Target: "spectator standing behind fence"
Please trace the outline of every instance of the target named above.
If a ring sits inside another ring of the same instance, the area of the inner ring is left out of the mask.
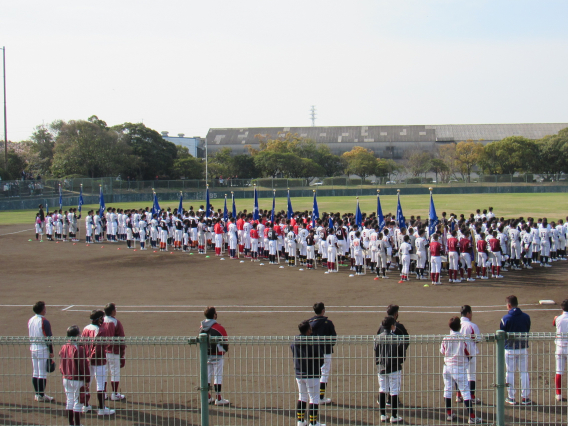
[[[461,327],[460,318],[456,317],[452,317],[449,321],[450,335],[444,338],[441,345],[440,351],[444,358],[443,378],[444,384],[444,396],[446,409],[447,421],[455,421],[457,418],[456,414],[451,411],[453,385],[456,384],[464,399],[464,403],[468,411],[469,417],[468,424],[478,424],[483,423],[481,419],[475,416],[471,401],[471,395],[467,378],[467,366],[470,357],[469,344],[466,339],[460,332]]]
[[[326,387],[328,382],[331,369],[331,365],[333,349],[336,343],[336,338],[337,334],[333,322],[325,316],[325,307],[323,302],[314,304],[313,308],[316,315],[308,320],[312,329],[312,334],[315,336],[324,336],[325,340],[323,358],[324,356],[324,362],[321,368],[320,389],[320,399],[319,404],[328,404],[332,402],[330,398],[325,398]]]
[[[556,370],[555,381],[556,395],[555,397],[557,401],[563,401],[561,388],[562,382],[562,376],[564,372],[568,358],[568,339],[558,336],[555,341],[556,347],[555,355],[556,361]],[[566,299],[560,304],[563,311],[562,314],[554,318],[553,325],[556,327],[557,333],[561,333],[568,334],[568,299]]]
[[[394,334],[399,336],[403,336],[402,339],[404,341],[402,357],[402,363],[406,358],[406,352],[409,346],[409,336],[408,332],[405,327],[402,323],[398,322],[399,314],[399,305],[390,304],[387,308],[386,312],[387,316],[391,316],[395,318],[395,329]],[[386,394],[386,405],[389,406],[391,405],[391,401],[390,394]],[[383,326],[381,325],[378,330],[377,334],[381,334],[385,330]],[[399,405],[401,405],[399,399]]]
[[[66,396],[66,410],[68,415],[69,425],[81,425],[81,415],[83,406],[80,402],[80,389],[90,381],[90,370],[86,352],[84,346],[77,343],[77,338],[81,332],[76,324],[68,328],[66,334],[69,339],[62,347],[59,353],[60,361],[60,371],[63,377],[63,385]]]
[[[478,326],[472,322],[472,309],[470,305],[463,305],[461,308],[461,326],[460,333],[472,339],[467,341],[468,343],[470,357],[466,367],[467,377],[469,383],[471,398],[471,402],[476,405],[482,401],[480,399],[475,397],[476,385],[476,356],[478,353],[477,345],[480,341],[480,332]],[[459,390],[458,390],[456,402],[463,402],[463,398]]]
[[[209,392],[209,403],[214,404],[218,406],[223,405],[228,405],[230,401],[222,398],[221,394],[222,390],[224,356],[228,349],[228,343],[222,343],[208,344],[208,358],[207,362],[208,370],[208,378],[209,388],[211,388],[211,383],[213,379],[216,396],[217,397],[213,398]],[[205,333],[212,337],[227,337],[227,333],[224,327],[217,322],[217,313],[215,307],[210,306],[203,311],[206,319],[201,322],[200,333]]]
[[[306,411],[309,402],[309,426],[326,426],[320,424],[318,420],[319,397],[318,386],[320,382],[321,368],[324,363],[325,348],[308,336],[312,336],[312,329],[308,320],[301,322],[298,326],[301,335],[296,336],[291,346],[295,370],[296,380],[299,392],[299,398],[297,402],[297,426],[306,426]]]
[[[28,322],[28,326],[30,341],[30,349],[31,353],[33,370],[32,381],[35,392],[35,400],[39,402],[52,402],[54,398],[44,393],[47,379],[47,363],[49,359],[54,357],[53,346],[51,343],[52,332],[50,323],[45,317],[47,311],[45,302],[39,301],[33,305],[33,311],[35,314]]]
[[[529,345],[527,339],[517,337],[505,340],[505,361],[507,373],[505,382],[509,384],[508,391],[508,396],[505,402],[511,405],[516,405],[515,395],[516,391],[514,386],[515,378],[515,372],[519,371],[521,383],[521,404],[526,405],[533,404],[529,397],[530,391],[529,384],[528,361],[528,349]],[[508,312],[502,319],[500,325],[500,329],[508,333],[529,333],[531,325],[530,315],[522,312],[518,305],[518,300],[516,296],[512,295],[506,298],[506,304]]]
[[[111,378],[111,392],[106,393],[112,401],[125,400],[125,396],[119,393],[120,375],[120,369],[125,367],[125,353],[126,345],[123,343],[114,343],[108,345],[105,350],[106,359]],[[106,334],[111,337],[123,340],[125,336],[124,329],[121,322],[116,317],[116,307],[114,303],[108,303],[104,309],[105,315],[102,327],[106,330]]]
[[[398,396],[400,389],[402,364],[404,361],[405,349],[405,345],[400,336],[395,335],[396,327],[396,319],[392,316],[386,316],[382,322],[381,327],[381,331],[375,345],[375,360],[377,367],[379,386],[379,395],[377,401],[379,405],[381,413],[381,421],[386,422],[388,418],[386,414],[386,400],[387,394],[390,396],[392,409],[391,412],[390,423],[397,423],[403,420],[398,414]]]

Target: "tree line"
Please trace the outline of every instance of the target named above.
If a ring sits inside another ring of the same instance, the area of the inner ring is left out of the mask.
[[[291,133],[279,134],[274,137],[257,135],[258,149],[248,145],[248,154],[234,155],[229,147],[222,148],[208,159],[208,178],[237,178],[246,179],[263,177],[306,178],[347,175],[388,177],[402,173],[417,177],[433,172],[440,181],[447,181],[453,177],[469,181],[473,172],[490,175],[524,173],[533,173],[549,176],[568,171],[568,128],[536,141],[517,135],[486,144],[471,140],[441,145],[436,151],[406,150],[402,162],[377,157],[372,150],[357,146],[341,155],[334,155],[328,146]],[[18,142],[18,150],[9,149],[7,170],[0,169],[0,175],[3,180],[20,178],[22,172],[57,178],[68,177],[95,177],[120,176],[124,179],[148,180],[161,179],[203,179],[205,175],[205,161],[190,155],[189,150],[166,140],[156,131],[140,123],[127,123],[111,126],[96,116],[91,116],[87,120],[55,121],[50,124],[37,126],[29,141]],[[0,168],[4,163],[3,151],[0,155]]]

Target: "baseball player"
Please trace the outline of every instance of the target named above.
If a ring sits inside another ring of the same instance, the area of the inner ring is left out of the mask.
[[[84,346],[75,342],[80,333],[80,329],[76,324],[68,328],[66,334],[69,339],[62,347],[59,353],[60,361],[60,371],[63,377],[63,385],[66,396],[66,410],[68,415],[69,425],[81,425],[81,414],[83,410],[83,406],[80,402],[80,389],[90,381],[90,371],[88,359]]]
[[[449,269],[449,281],[450,283],[454,282],[458,283],[462,281],[458,279],[459,252],[459,243],[457,237],[457,231],[451,231],[450,236],[447,240],[447,245]]]
[[[470,305],[463,305],[461,308],[461,318],[460,320],[461,324],[460,333],[472,339],[471,341],[467,340],[468,344],[470,356],[466,366],[467,379],[468,379],[471,396],[471,402],[476,405],[482,401],[480,399],[475,397],[476,383],[476,355],[478,354],[477,343],[481,342],[480,333],[478,326],[472,322],[472,309]],[[459,390],[456,400],[456,402],[463,402],[463,398]]]
[[[461,264],[460,272],[463,279],[464,275],[464,269],[467,270],[467,282],[473,282],[476,280],[472,276],[473,247],[472,246],[470,237],[471,233],[468,228],[464,233],[459,241],[459,248]]]
[[[361,236],[359,231],[355,231],[354,237],[351,241],[352,251],[352,255],[353,253],[352,259],[354,262],[354,267],[357,275],[364,275],[362,270],[363,266],[363,255],[362,244],[360,236]]]
[[[91,323],[84,328],[81,337],[87,338],[86,350],[86,354],[89,359],[91,378],[89,381],[92,387],[94,377],[96,384],[98,404],[98,416],[114,415],[116,411],[104,406],[104,400],[107,370],[107,364],[105,351],[108,344],[99,343],[95,343],[97,339],[110,337],[106,328],[101,327],[104,321],[104,312],[101,310],[93,310],[90,316]],[[91,410],[91,406],[89,405],[90,395],[89,386],[85,382],[85,405],[82,412],[87,412]]]
[[[403,241],[400,245],[399,250],[399,255],[402,267],[401,272],[401,279],[398,283],[402,283],[409,280],[410,264],[410,254],[412,247],[409,242],[410,238],[408,234],[403,236]]]
[[[476,270],[477,272],[477,277],[481,279],[488,279],[487,274],[487,250],[488,246],[487,242],[485,238],[485,234],[483,231],[479,234],[480,238],[477,242],[478,262]],[[480,270],[481,272],[481,277],[480,274]]]
[[[259,241],[258,223],[254,223],[252,224],[252,228],[250,231],[250,236],[249,236],[251,244],[251,261],[254,262],[258,261]]]
[[[430,272],[432,284],[437,285],[441,285],[440,278],[441,263],[442,245],[439,241],[439,237],[436,232],[432,237],[432,241],[429,245],[431,257],[430,264]]]
[[[207,360],[209,389],[211,386],[211,382],[213,379],[216,396],[217,397],[213,398],[209,392],[209,403],[218,406],[231,404],[228,400],[221,398],[224,360],[224,356],[228,349],[228,344],[224,342],[221,343],[212,343],[208,345],[208,358]],[[201,322],[200,333],[206,333],[211,337],[217,337],[227,338],[227,333],[224,327],[217,322],[217,313],[215,307],[210,306],[203,311],[206,319]]]
[[[320,399],[318,391],[318,385],[320,381],[320,373],[324,360],[323,356],[324,348],[311,339],[312,331],[309,321],[305,320],[297,326],[301,334],[294,338],[291,348],[295,370],[296,381],[298,386],[299,394],[297,405],[297,426],[307,426],[306,415],[309,400],[309,426],[326,426],[319,423],[318,419],[318,415]]]
[[[110,400],[117,401],[125,399],[125,396],[118,392],[120,381],[120,369],[125,367],[125,353],[126,345],[123,343],[111,343],[105,348],[105,353],[107,364],[111,377],[111,387],[112,391],[109,396]],[[124,329],[121,322],[116,317],[116,307],[114,303],[108,303],[104,309],[105,316],[102,326],[106,332],[105,334],[111,337],[123,339],[125,336]]]
[[[392,316],[388,316],[383,319],[380,332],[375,345],[375,362],[378,370],[379,390],[378,401],[381,413],[381,421],[386,422],[388,418],[386,414],[387,393],[390,398],[391,414],[390,423],[397,423],[403,421],[402,417],[398,417],[398,396],[400,391],[402,363],[404,362],[404,345],[395,333],[396,327],[396,319]]]
[[[561,304],[562,311],[563,311],[561,315],[555,317],[553,321],[553,326],[555,326],[558,336],[555,341],[556,347],[555,353],[556,363],[555,388],[555,397],[557,401],[565,401],[562,396],[561,386],[562,384],[562,376],[564,372],[568,358],[568,339],[559,336],[562,333],[567,336],[568,332],[568,299],[565,299]]]
[[[44,393],[47,379],[47,361],[54,357],[53,346],[51,343],[52,332],[50,323],[45,317],[47,311],[45,302],[39,301],[33,305],[33,311],[35,315],[28,321],[28,327],[33,370],[32,381],[35,392],[35,401],[42,402],[52,402],[54,398]]]
[[[328,273],[337,272],[336,267],[337,250],[341,250],[341,246],[340,248],[337,237],[335,235],[335,230],[331,227],[328,232],[328,236],[326,240],[327,245],[328,249],[327,257]]]
[[[449,321],[450,335],[445,337],[441,344],[440,351],[444,358],[443,378],[444,384],[444,396],[447,415],[446,421],[454,422],[457,418],[456,414],[452,412],[452,389],[455,383],[463,396],[464,402],[469,415],[468,424],[479,424],[483,421],[476,416],[471,403],[471,395],[467,378],[466,368],[470,354],[469,342],[467,342],[465,337],[460,333],[461,325],[460,318],[456,317],[452,317]]]
[[[336,338],[337,334],[333,322],[329,318],[325,316],[325,306],[323,302],[314,304],[313,309],[316,315],[308,320],[311,327],[313,336],[324,336],[323,353],[324,361],[321,367],[320,388],[320,400],[319,404],[329,404],[332,402],[330,398],[325,398],[326,387],[329,380],[329,375],[331,371],[331,367],[333,348],[336,343]]]

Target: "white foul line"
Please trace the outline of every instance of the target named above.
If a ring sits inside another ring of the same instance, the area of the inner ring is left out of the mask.
[[[31,228],[33,229],[28,229],[14,232],[10,233],[2,234],[0,234],[0,236],[10,235],[20,233],[29,231],[33,231],[35,229]]]
[[[62,310],[62,311],[66,311],[71,308],[75,306],[76,305],[71,305],[63,309]]]

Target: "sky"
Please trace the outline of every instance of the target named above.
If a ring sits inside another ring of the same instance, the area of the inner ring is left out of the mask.
[[[310,126],[310,107],[315,104],[318,126],[515,123],[568,122],[566,102],[568,95],[568,0],[395,0],[343,1],[327,0],[245,1],[144,1],[24,1],[0,0],[0,46],[6,46],[8,140],[28,140],[36,126],[56,120],[77,120],[96,115],[110,125],[126,122],[141,122],[158,131],[205,137],[209,128],[282,127]]]

